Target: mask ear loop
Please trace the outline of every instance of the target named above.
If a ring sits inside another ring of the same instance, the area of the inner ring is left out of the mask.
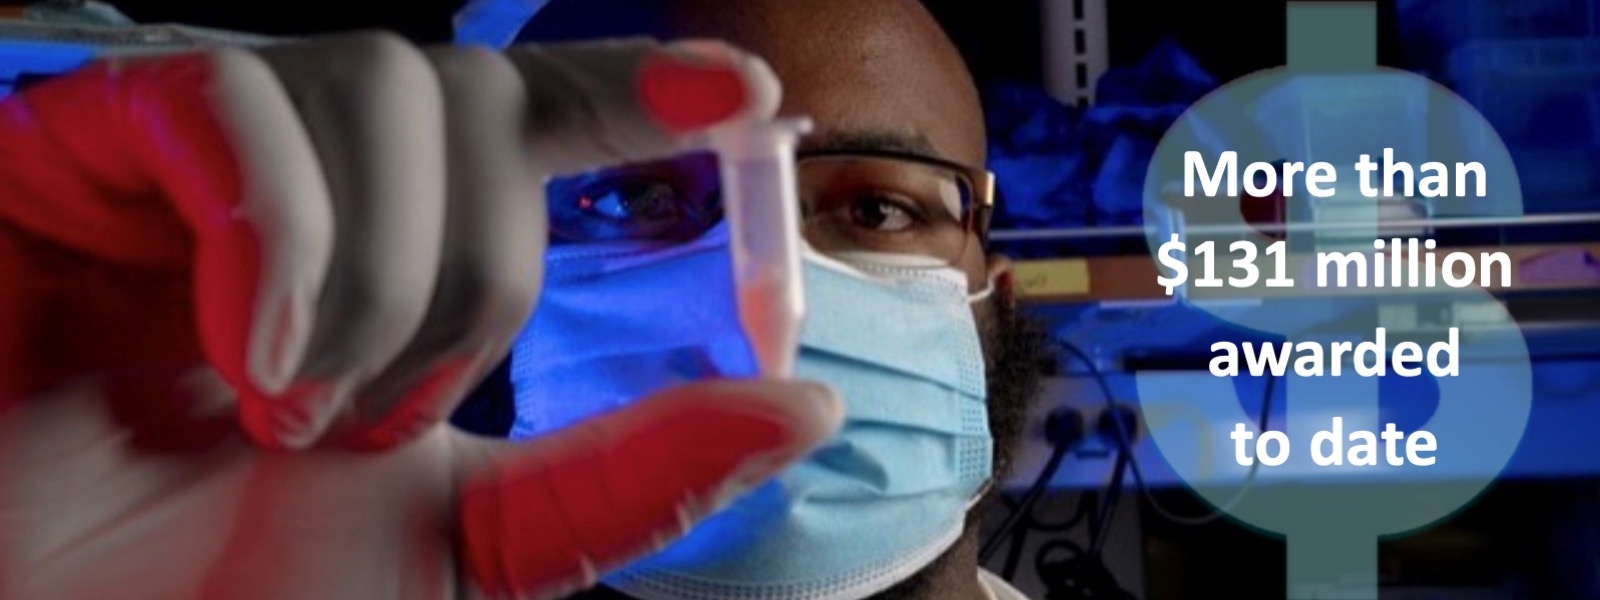
[[[986,300],[993,296],[997,288],[996,280],[991,277],[986,279],[986,286],[980,291],[967,295],[967,302],[970,304],[975,304]]]
[[[994,477],[988,477],[980,486],[969,500],[966,506],[966,511],[970,511],[974,508],[991,492],[995,489],[996,486]]]

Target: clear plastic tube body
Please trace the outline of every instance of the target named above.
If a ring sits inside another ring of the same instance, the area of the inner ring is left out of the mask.
[[[732,263],[740,322],[764,377],[791,378],[805,311],[801,265],[802,241],[795,160],[796,140],[811,128],[809,119],[780,119],[771,121],[731,125],[710,135],[710,143],[718,158],[725,214],[729,226]]]

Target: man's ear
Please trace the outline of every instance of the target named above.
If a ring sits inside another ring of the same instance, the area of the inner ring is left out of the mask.
[[[1013,269],[1014,263],[1010,258],[999,254],[988,254],[986,264],[986,270],[987,278],[995,283],[997,293],[999,298],[1006,302],[1009,308],[1014,308],[1017,302],[1014,287]]]

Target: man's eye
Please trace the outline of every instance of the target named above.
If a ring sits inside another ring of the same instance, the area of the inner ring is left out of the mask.
[[[881,197],[864,197],[852,201],[848,207],[850,223],[854,226],[881,232],[899,232],[907,230],[914,226],[918,218],[914,211],[903,203]]]

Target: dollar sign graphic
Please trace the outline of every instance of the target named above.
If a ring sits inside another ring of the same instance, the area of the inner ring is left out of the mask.
[[[1188,270],[1187,265],[1183,259],[1187,250],[1179,234],[1174,233],[1170,240],[1159,246],[1157,250],[1157,259],[1163,267],[1172,270],[1173,276],[1158,275],[1157,283],[1167,290],[1167,295],[1173,295],[1175,289],[1184,284],[1188,278]]]
[[[1437,442],[1433,465],[1390,466],[1380,440],[1377,466],[1320,466],[1312,462],[1313,437],[1341,416],[1345,452],[1355,444],[1348,436],[1355,429],[1381,433],[1389,421],[1380,411],[1378,380],[1357,374],[1347,355],[1340,375],[1300,376],[1291,365],[1280,385],[1286,394],[1286,416],[1276,429],[1287,435],[1289,456],[1283,465],[1253,469],[1236,463],[1231,432],[1236,422],[1261,435],[1236,398],[1232,380],[1204,372],[1137,374],[1138,397],[1147,422],[1161,422],[1166,414],[1199,410],[1216,427],[1217,451],[1203,452],[1190,431],[1154,428],[1148,433],[1165,460],[1205,501],[1241,522],[1285,537],[1289,599],[1376,600],[1378,539],[1426,528],[1474,500],[1501,473],[1522,438],[1533,399],[1527,346],[1513,319],[1496,298],[1478,287],[1393,288],[1386,271],[1383,290],[1318,289],[1315,269],[1293,269],[1294,289],[1270,288],[1265,283],[1273,263],[1258,251],[1256,264],[1264,272],[1249,289],[1180,288],[1183,303],[1247,329],[1292,342],[1370,341],[1387,324],[1387,347],[1411,340],[1427,350],[1453,326],[1459,331],[1457,374],[1431,378],[1438,389],[1437,409],[1418,428],[1432,433]],[[1352,3],[1290,3],[1288,11],[1288,65],[1233,81],[1190,107],[1159,143],[1145,183],[1146,223],[1158,223],[1147,240],[1154,259],[1173,233],[1183,231],[1189,248],[1214,240],[1220,267],[1232,266],[1222,251],[1241,238],[1264,250],[1272,240],[1252,229],[1240,215],[1239,191],[1228,197],[1226,182],[1209,198],[1196,180],[1196,197],[1173,197],[1173,184],[1185,181],[1185,152],[1199,151],[1209,177],[1223,151],[1237,151],[1239,179],[1247,179],[1246,165],[1256,162],[1327,162],[1339,170],[1332,197],[1312,197],[1304,171],[1286,188],[1289,263],[1315,265],[1316,251],[1358,251],[1368,255],[1367,279],[1375,277],[1374,240],[1390,237],[1379,223],[1380,200],[1361,193],[1362,175],[1352,168],[1363,153],[1380,165],[1369,181],[1380,189],[1384,148],[1416,169],[1432,160],[1450,167],[1475,162],[1483,166],[1487,194],[1478,196],[1473,184],[1440,198],[1412,198],[1436,216],[1523,215],[1520,186],[1509,152],[1484,117],[1454,93],[1422,77],[1376,66],[1376,6],[1370,2]],[[1424,306],[1472,310],[1473,322],[1403,328],[1379,316]],[[1396,451],[1406,458],[1403,440]]]

